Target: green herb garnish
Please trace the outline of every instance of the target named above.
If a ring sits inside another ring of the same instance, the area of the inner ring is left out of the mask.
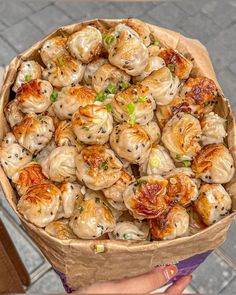
[[[129,238],[129,234],[125,233],[124,235],[123,233],[123,238],[126,240],[130,239]]]
[[[133,125],[136,123],[136,115],[134,113],[130,115],[130,119],[129,122],[132,126]]]
[[[114,35],[106,34],[102,34],[103,40],[105,44],[109,46],[112,45],[112,44],[115,40],[115,36]]]
[[[146,102],[146,97],[142,97],[142,96],[138,98],[138,102]]]
[[[139,185],[147,183],[147,181],[141,178],[140,178],[136,180],[137,184]]]
[[[191,165],[191,161],[186,160],[182,162],[184,167],[190,167]]]
[[[103,102],[106,98],[106,94],[105,96],[104,91],[100,91],[97,95],[96,97],[96,101],[98,101]]]
[[[180,161],[181,157],[180,155],[176,155],[176,157],[175,157],[178,161],[179,159]]]
[[[37,114],[37,118],[38,120],[42,120],[43,116],[42,114],[38,115]]]
[[[55,102],[57,100],[58,94],[57,92],[53,91],[50,97],[51,102]]]
[[[207,107],[209,104],[209,102],[204,102],[204,107]]]
[[[82,213],[84,209],[85,208],[81,207],[79,209],[80,213]]]
[[[120,82],[119,85],[122,91],[126,89],[132,85],[128,82]]]
[[[174,64],[168,64],[167,66],[172,73],[174,72],[174,67],[175,69]]]
[[[63,66],[64,64],[64,62],[62,58],[60,57],[58,57],[57,56],[56,61],[59,66]]]
[[[99,164],[98,168],[101,169],[105,169],[106,165],[107,165],[109,160],[107,158],[105,161]]]
[[[110,103],[106,105],[107,112],[111,112],[112,110],[112,105]]]
[[[160,41],[159,40],[155,40],[153,43],[153,45],[158,46],[160,46]]]
[[[33,157],[32,160],[32,162],[38,162],[38,159],[35,157]]]
[[[132,102],[131,102],[126,105],[127,109],[129,115],[132,115],[134,113],[135,109],[135,104]]]
[[[107,90],[110,94],[114,94],[116,91],[116,87],[114,85],[110,84],[109,84],[107,88]]]
[[[31,80],[31,75],[30,74],[26,74],[25,77],[25,81],[28,82]]]
[[[87,131],[89,131],[89,127],[87,126],[82,126],[82,130],[83,129]]]
[[[96,203],[100,203],[100,198],[96,197],[95,200]]]

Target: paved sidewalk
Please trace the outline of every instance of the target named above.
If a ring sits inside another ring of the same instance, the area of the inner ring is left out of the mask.
[[[236,112],[236,4],[236,0],[189,0],[145,2],[82,2],[74,0],[59,0],[55,1],[37,0],[0,0],[0,66],[5,65],[18,53],[27,48],[54,29],[59,26],[93,18],[115,18],[136,17],[148,22],[169,28],[180,32],[186,36],[199,39],[209,50],[220,83],[226,96],[229,98],[234,109]],[[235,221],[230,230],[228,239],[218,252],[211,255],[204,264],[195,271],[192,286],[196,292],[211,294],[235,294],[236,282],[236,272],[233,268],[236,264],[236,225]],[[56,275],[35,247],[29,243],[26,236],[22,237],[21,233],[14,230],[7,219],[5,221],[10,229],[15,242],[22,255],[28,269],[33,275],[34,283],[30,289],[31,293],[56,292],[62,292],[62,287]],[[8,206],[2,197],[4,208]],[[36,280],[43,274],[42,278]],[[13,212],[8,208],[8,212]]]

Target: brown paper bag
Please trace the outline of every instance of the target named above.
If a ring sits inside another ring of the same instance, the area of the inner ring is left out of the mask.
[[[153,241],[155,242],[141,241],[95,240],[71,240],[65,241],[59,240],[49,235],[42,229],[38,228],[23,218],[16,210],[16,194],[3,170],[0,168],[0,181],[6,197],[12,207],[21,220],[29,234],[36,243],[52,265],[59,272],[63,273],[70,288],[76,289],[80,286],[87,285],[100,280],[110,280],[139,275],[149,271],[158,265],[173,263],[177,262],[218,247],[226,238],[226,234],[231,223],[236,213],[236,175],[228,186],[233,200],[233,213],[211,226],[194,235],[173,240],[167,241]],[[194,63],[193,76],[199,75],[203,75],[214,80],[219,88],[220,93],[218,106],[215,111],[221,116],[228,120],[228,146],[234,158],[236,168],[236,144],[234,115],[228,101],[224,96],[217,81],[207,50],[201,43],[196,40],[189,39],[176,32],[152,25],[149,25],[153,35],[165,45],[178,50],[185,55],[194,59]],[[41,63],[41,59],[38,51],[45,40],[51,37],[63,34],[67,35],[77,31],[84,25],[91,24],[101,28],[108,28],[124,20],[99,20],[94,20],[63,27],[54,32],[12,60],[7,69],[3,87],[1,94],[0,107],[0,138],[2,138],[9,128],[3,113],[3,109],[8,100],[14,97],[10,89],[16,77],[17,70],[23,60],[35,59]],[[104,253],[95,254],[95,244],[100,244],[104,245],[105,249]]]

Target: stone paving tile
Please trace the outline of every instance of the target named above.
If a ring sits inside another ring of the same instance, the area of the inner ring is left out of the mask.
[[[6,25],[1,22],[0,23],[0,31],[4,30],[6,27]]]
[[[234,220],[230,227],[228,234],[228,239],[224,242],[220,248],[224,253],[232,259],[235,263],[236,264],[236,229],[236,220]]]
[[[191,1],[187,0],[176,0],[175,2],[177,6],[181,8],[183,10],[189,15],[191,15],[193,16],[197,14],[201,8],[206,2],[206,0],[195,0]],[[209,3],[209,0],[208,1]]]
[[[97,9],[93,9],[91,12],[90,16],[93,18],[109,18],[107,19],[116,18],[122,18],[124,17],[124,13],[121,9],[117,7],[115,3],[108,3],[104,6],[103,6],[96,10]]]
[[[232,63],[231,63],[229,67],[232,72],[236,75],[236,61]]]
[[[36,11],[40,10],[45,7],[50,5],[52,2],[53,1],[43,0],[39,0],[27,1],[28,0],[24,1],[26,5],[30,7],[32,10]]]
[[[53,5],[46,7],[43,9],[34,14],[29,17],[32,22],[46,34],[50,33],[54,30],[60,26],[65,25],[66,25],[72,22],[70,18],[58,8]]]
[[[10,215],[14,220],[16,223],[20,225],[21,224],[20,220],[15,213],[6,199],[2,191],[1,186],[0,188],[0,207],[3,206],[3,207]]]
[[[218,73],[218,79],[221,86],[225,95],[230,101],[232,105],[235,105],[236,103],[236,82],[235,84],[236,79],[236,75],[233,74],[230,70],[226,69],[219,72]]]
[[[147,3],[141,2],[140,3],[134,2],[118,2],[114,3],[114,5],[123,11],[126,17],[141,17],[139,16],[144,15],[150,10],[153,10],[151,9],[159,4],[157,2],[156,4],[153,2],[145,2]]]
[[[19,52],[20,52],[31,46],[34,43],[43,37],[43,33],[37,28],[29,21],[29,20],[25,19],[24,20],[8,28],[1,33],[6,40]]]
[[[6,42],[0,37],[0,65],[4,65],[8,64],[11,59],[16,55],[16,51]]]
[[[235,294],[236,288],[236,279],[232,280],[223,290],[221,290],[219,294],[223,294],[227,295],[231,294]]]

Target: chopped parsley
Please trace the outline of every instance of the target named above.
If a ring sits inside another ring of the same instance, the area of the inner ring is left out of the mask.
[[[106,94],[105,96],[104,91],[100,91],[97,95],[96,97],[96,101],[98,101],[103,102],[106,98]]]
[[[114,85],[110,84],[109,84],[107,88],[107,90],[110,94],[114,94],[116,91],[116,87]]]
[[[53,91],[50,97],[51,102],[55,102],[57,100],[58,94],[57,92]]]
[[[182,162],[184,167],[190,167],[191,165],[191,161],[186,160]]]

